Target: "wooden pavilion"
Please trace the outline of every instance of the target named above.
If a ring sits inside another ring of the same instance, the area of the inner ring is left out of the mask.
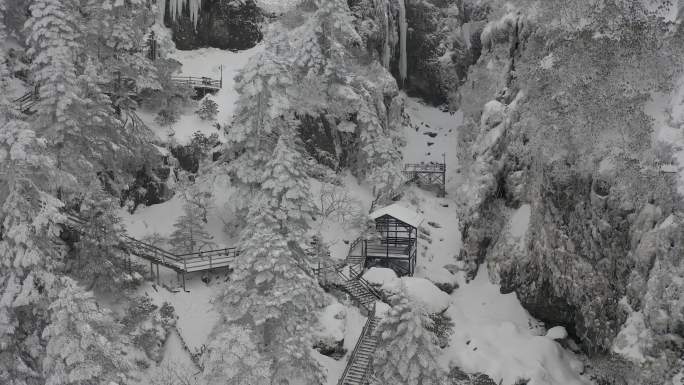
[[[417,254],[417,244],[418,228],[423,220],[421,215],[399,204],[396,203],[370,213],[370,217],[375,221],[376,233],[373,237],[369,236],[352,245],[348,259],[366,267],[381,267],[392,268],[400,276],[412,276],[415,270]]]

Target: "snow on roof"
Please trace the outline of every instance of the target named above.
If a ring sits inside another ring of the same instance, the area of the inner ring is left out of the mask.
[[[422,216],[418,213],[397,203],[393,204],[377,210],[371,213],[370,216],[374,220],[383,216],[388,215],[414,227],[418,227],[424,220]]]

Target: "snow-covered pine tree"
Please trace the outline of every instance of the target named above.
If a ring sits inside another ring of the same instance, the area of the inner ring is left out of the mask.
[[[47,342],[46,355],[42,367],[46,385],[80,385],[96,383],[105,384],[123,384],[126,380],[126,373],[132,366],[126,361],[122,343],[116,341],[123,336],[118,334],[122,326],[113,321],[112,315],[99,307],[90,293],[85,291],[69,278],[61,276],[56,285],[60,287],[56,298],[49,306],[50,322],[42,332],[42,338]]]
[[[60,175],[54,172],[53,159],[46,155],[44,145],[26,123],[18,119],[17,114],[0,114],[0,294],[0,382],[12,385],[40,382],[42,378],[41,366],[45,352],[41,332],[48,323],[50,296],[55,290],[55,276],[52,272],[59,267],[62,259],[60,249],[50,241],[60,230],[56,224],[61,218],[57,210],[60,203],[44,191],[49,187],[48,180],[57,180]],[[0,97],[0,108],[4,111],[12,111],[12,106],[6,104],[8,100]]]
[[[271,383],[271,373],[270,362],[261,355],[254,340],[253,330],[237,325],[219,322],[219,326],[213,333],[206,353],[202,355],[202,365],[203,369],[202,383],[208,385],[220,384],[241,385],[266,384]]]
[[[237,102],[233,120],[227,132],[226,155],[231,161],[226,165],[226,172],[235,178],[243,196],[238,199],[243,205],[237,208],[244,214],[250,201],[251,189],[258,187],[262,180],[264,166],[271,158],[279,133],[279,128],[284,122],[279,117],[286,113],[289,105],[286,89],[293,81],[287,60],[276,56],[271,49],[265,49],[253,57],[238,75],[236,81],[236,89],[240,96]]]
[[[76,245],[76,259],[72,261],[70,271],[72,276],[85,283],[88,290],[92,290],[104,292],[119,292],[134,285],[135,281],[128,269],[127,260],[128,256],[121,246],[121,236],[124,231],[120,218],[116,214],[117,203],[115,199],[104,191],[98,181],[90,184],[81,202],[79,215],[86,221],[86,225],[79,227],[82,234],[79,241]]]
[[[259,167],[261,187],[252,198],[240,242],[242,252],[236,262],[232,279],[216,300],[215,304],[226,321],[219,324],[215,334],[232,333],[234,328],[241,326],[252,331],[255,346],[266,361],[272,383],[287,383],[320,384],[324,378],[316,359],[311,356],[311,328],[316,319],[316,313],[325,303],[323,292],[308,271],[308,265],[303,247],[308,226],[306,220],[314,211],[304,170],[304,159],[295,142],[294,122],[284,121],[280,128],[281,132],[269,161]],[[242,366],[237,379],[255,375],[263,370],[262,366]],[[222,348],[214,344],[209,347],[210,357],[217,357]],[[208,377],[216,376],[214,371],[204,373]],[[209,365],[215,369],[219,365]]]
[[[279,39],[279,52],[292,52],[295,70],[301,77],[288,92],[297,101],[292,103],[298,115],[335,117],[339,122],[336,132],[340,143],[352,140],[355,144],[347,143],[348,148],[353,148],[350,165],[353,172],[366,180],[380,191],[395,189],[403,179],[400,171],[402,139],[400,135],[403,122],[401,115],[403,99],[398,96],[398,88],[390,73],[376,60],[369,63],[360,60],[368,54],[364,51],[363,41],[354,28],[350,8],[345,0],[316,0],[314,12],[302,19],[305,23]],[[391,100],[390,105],[385,105],[385,100]]]
[[[380,384],[433,385],[445,385],[446,374],[439,364],[439,351],[434,333],[425,328],[432,321],[418,303],[409,301],[405,293],[405,286],[391,300],[392,307],[377,327],[378,343],[373,364],[374,373]]]
[[[87,23],[84,28],[87,34],[85,39],[88,56],[97,58],[100,81],[108,83],[113,86],[113,104],[125,108],[136,103],[129,96],[132,87],[159,89],[158,70],[155,63],[147,59],[147,39],[155,19],[154,11],[148,2],[138,1],[86,0],[83,10],[87,15]]]
[[[212,121],[216,119],[216,115],[218,114],[218,104],[213,100],[207,97],[202,100],[200,107],[196,112],[200,119]]]
[[[99,324],[110,323],[109,315],[103,313],[96,317],[78,313],[94,304],[89,296],[81,297],[82,290],[64,275],[64,250],[56,242],[60,229],[60,224],[66,220],[58,211],[61,202],[45,192],[61,180],[73,178],[54,168],[54,160],[45,149],[45,144],[23,122],[2,116],[0,133],[0,244],[0,382],[11,385],[85,383],[100,373],[103,378],[120,378],[127,368],[118,364],[118,358],[104,355],[112,352],[108,334],[96,336],[93,332]],[[78,300],[79,306],[72,306],[74,298]],[[70,357],[65,364],[63,353]],[[65,339],[68,335],[71,341]]]
[[[175,253],[190,253],[199,251],[203,248],[214,245],[213,238],[204,228],[205,224],[202,211],[192,204],[187,201],[183,207],[183,215],[178,217],[174,225],[175,230],[171,234],[169,242],[172,246]]]
[[[74,0],[38,0],[30,4],[31,13],[25,24],[27,35],[28,54],[32,57],[30,72],[33,81],[39,88],[39,100],[35,108],[37,118],[34,123],[37,133],[47,140],[49,150],[56,154],[58,168],[67,171],[86,182],[92,180],[93,174],[105,170],[119,179],[131,168],[138,169],[142,163],[147,163],[155,152],[150,143],[151,133],[139,130],[135,132],[125,132],[112,107],[112,101],[106,93],[111,92],[108,78],[116,70],[121,75],[123,71],[142,73],[144,54],[132,52],[130,46],[122,43],[125,38],[112,38],[110,27],[121,21],[132,22],[116,12],[120,7],[134,3],[139,7],[144,6],[139,2],[80,1]],[[74,186],[57,186],[61,192],[72,192]],[[116,3],[112,9],[104,6],[109,3]],[[141,27],[137,26],[131,30],[140,31]]]
[[[76,0],[35,0],[30,6],[31,17],[25,22],[28,31],[27,43],[30,47],[28,52],[33,58],[31,70],[35,83],[40,85],[40,100],[36,107],[42,125],[47,131],[47,138],[57,143],[64,143],[68,131],[74,132],[78,127],[74,111],[80,102],[78,84],[77,58],[82,49],[81,42],[82,35],[79,26],[82,22],[78,11],[80,3]]]

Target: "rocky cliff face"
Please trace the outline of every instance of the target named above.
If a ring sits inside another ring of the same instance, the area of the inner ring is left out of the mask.
[[[205,47],[213,47],[221,49],[239,50],[251,48],[263,38],[260,28],[260,24],[263,20],[262,12],[257,6],[254,0],[203,0],[196,23],[191,18],[189,12],[186,8],[177,19],[172,18],[168,11],[170,7],[165,7],[164,24],[172,29],[173,39],[178,49],[187,50]]]
[[[482,264],[488,268],[491,278],[499,282],[504,292],[515,292],[526,309],[549,326],[564,325],[583,351],[596,358],[613,351],[640,368],[633,377],[610,361],[616,375],[594,375],[605,384],[668,383],[681,367],[684,348],[684,214],[681,196],[676,193],[674,175],[661,172],[650,142],[651,125],[642,110],[651,85],[640,90],[612,90],[613,85],[631,78],[635,70],[613,62],[604,66],[601,61],[619,54],[628,47],[604,46],[589,34],[572,35],[573,43],[556,50],[549,34],[539,22],[519,11],[496,16],[483,28],[481,58],[468,69],[467,79],[460,86],[459,105],[469,119],[461,130],[461,146],[458,150],[467,182],[458,194],[464,198],[462,220],[463,258],[468,262],[473,275]],[[571,84],[578,81],[599,97],[585,95]],[[593,66],[611,81],[603,83],[592,75]],[[556,70],[563,75],[557,83],[547,77]],[[607,100],[605,94],[615,91],[619,101]],[[572,57],[579,65],[563,64]],[[660,34],[660,42],[667,46],[667,37]],[[630,116],[623,121],[614,112]],[[636,45],[632,50],[649,51]],[[612,141],[621,135],[625,142]],[[622,134],[610,132],[613,126]]]

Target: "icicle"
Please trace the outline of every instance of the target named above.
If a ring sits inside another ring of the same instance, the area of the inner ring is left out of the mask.
[[[388,0],[375,0],[375,6],[377,14],[377,18],[381,20],[383,25],[382,26],[384,30],[384,37],[382,59],[382,63],[385,68],[389,70],[390,66],[391,57],[391,53],[390,24],[390,9]]]
[[[408,27],[406,17],[405,0],[398,0],[399,6],[399,21],[400,43],[400,58],[399,69],[402,88],[407,76],[407,50],[406,46],[407,38],[407,31]]]
[[[169,15],[172,20],[177,20],[182,15],[183,7],[187,4],[189,8],[190,18],[196,28],[200,7],[201,9],[202,0],[169,0]],[[163,13],[164,11],[165,5],[162,5],[160,8]],[[164,4],[166,0],[161,0],[161,3]]]

